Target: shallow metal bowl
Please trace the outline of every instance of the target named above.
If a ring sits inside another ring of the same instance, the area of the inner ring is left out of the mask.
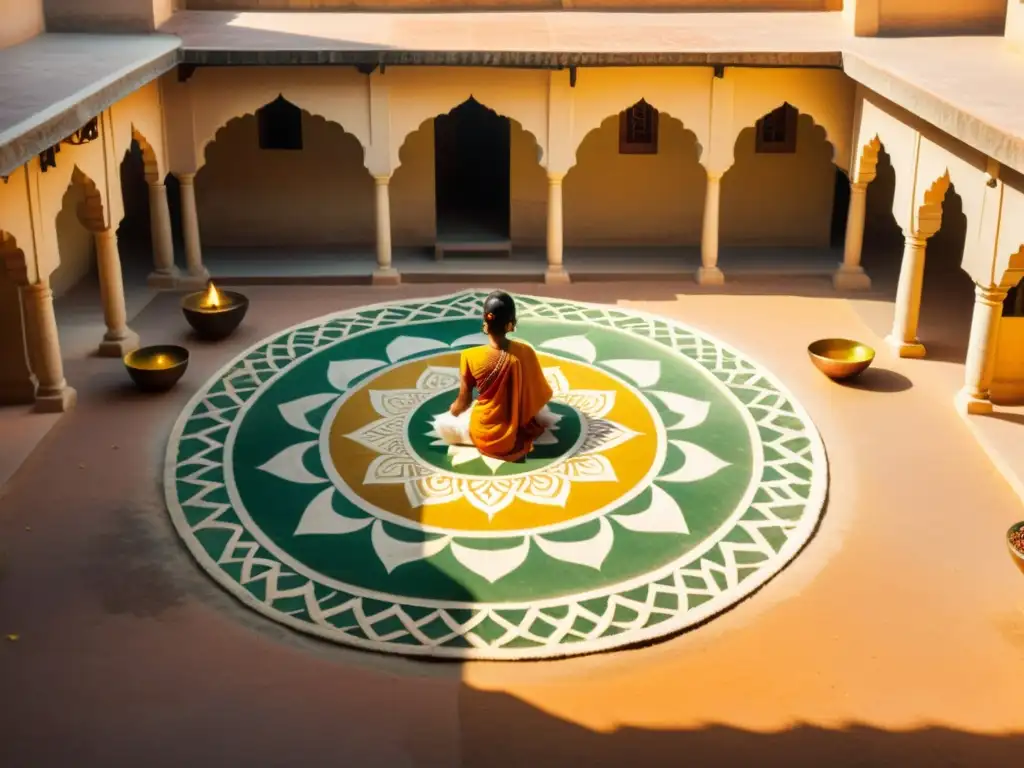
[[[227,337],[236,329],[246,315],[249,305],[249,299],[241,293],[221,290],[219,294],[224,301],[223,305],[216,307],[202,306],[208,292],[204,291],[186,295],[182,301],[183,314],[198,336],[206,340],[219,340]]]
[[[828,377],[838,381],[852,378],[860,374],[870,366],[875,356],[875,349],[850,339],[833,338],[817,340],[808,346],[808,354],[813,364]]]
[[[189,353],[184,347],[173,345],[155,345],[140,348],[126,355],[123,359],[125,367],[134,383],[140,390],[148,392],[159,392],[171,389],[183,375],[188,367]]]
[[[1019,569],[1024,573],[1024,553],[1016,549],[1010,541],[1010,536],[1015,532],[1024,528],[1024,521],[1014,524],[1007,532],[1007,543],[1011,558]]]

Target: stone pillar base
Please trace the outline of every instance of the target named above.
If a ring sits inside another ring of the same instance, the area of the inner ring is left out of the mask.
[[[98,355],[102,357],[122,357],[130,352],[139,348],[140,344],[140,340],[138,334],[133,331],[129,330],[124,338],[115,340],[104,339],[100,344],[98,350]]]
[[[172,289],[176,287],[180,284],[180,272],[176,269],[169,272],[151,272],[147,278],[147,286],[154,289]]]
[[[836,290],[847,291],[852,291],[869,290],[872,285],[871,280],[861,266],[853,267],[841,266],[833,275],[833,285]]]
[[[905,342],[888,335],[885,340],[888,345],[902,358],[920,359],[926,357],[926,348],[919,342]]]
[[[991,400],[987,398],[982,398],[974,396],[966,390],[961,390],[955,397],[954,401],[957,409],[961,414],[976,415],[985,415],[993,413],[994,409]]]
[[[33,410],[38,413],[64,413],[73,409],[77,401],[77,395],[76,390],[69,386],[64,386],[59,393],[36,395]]]
[[[566,285],[571,284],[571,279],[569,273],[565,271],[564,267],[550,267],[545,271],[544,280],[545,284],[552,285]]]
[[[372,273],[371,284],[375,286],[396,286],[401,284],[401,275],[394,267],[378,269]]]
[[[696,281],[699,285],[714,286],[719,286],[724,285],[725,281],[724,274],[721,269],[717,267],[707,267],[701,266],[696,273]]]
[[[205,290],[210,279],[209,273],[205,271],[199,274],[181,273],[178,277],[175,283],[175,287],[187,290]]]

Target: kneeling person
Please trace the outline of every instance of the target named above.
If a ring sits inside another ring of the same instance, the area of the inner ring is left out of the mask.
[[[485,299],[483,309],[484,331],[489,337],[488,344],[465,350],[460,358],[460,393],[448,412],[435,420],[435,428],[446,443],[460,445],[473,445],[482,455],[511,462],[524,458],[533,448],[533,442],[558,419],[546,406],[552,394],[534,350],[529,344],[507,338],[516,327],[516,311],[512,296],[496,290]],[[474,387],[479,393],[474,403],[472,394]]]

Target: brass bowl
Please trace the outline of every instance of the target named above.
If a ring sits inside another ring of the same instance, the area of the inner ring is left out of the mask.
[[[875,356],[874,349],[854,340],[836,338],[818,340],[808,346],[808,354],[813,364],[828,377],[837,381],[850,379],[860,374],[870,366]]]
[[[1015,532],[1024,528],[1024,520],[1010,527],[1007,533],[1007,543],[1010,553],[1011,558],[1023,574],[1024,572],[1024,553],[1014,548],[1010,540],[1010,536]]]
[[[126,355],[123,359],[126,370],[138,389],[147,392],[160,392],[168,390],[174,386],[186,371],[189,361],[189,351],[183,347],[172,345],[155,345],[140,348]]]
[[[220,306],[214,307],[202,306],[207,293],[203,291],[186,295],[182,301],[182,309],[186,319],[199,337],[206,340],[221,340],[232,334],[246,315],[249,305],[249,299],[241,293],[230,291],[218,291],[224,303]]]

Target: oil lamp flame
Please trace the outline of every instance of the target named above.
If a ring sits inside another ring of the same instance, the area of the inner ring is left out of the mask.
[[[222,299],[213,282],[211,280],[207,291],[202,301],[201,306],[207,308],[216,308],[220,306],[222,302]]]

